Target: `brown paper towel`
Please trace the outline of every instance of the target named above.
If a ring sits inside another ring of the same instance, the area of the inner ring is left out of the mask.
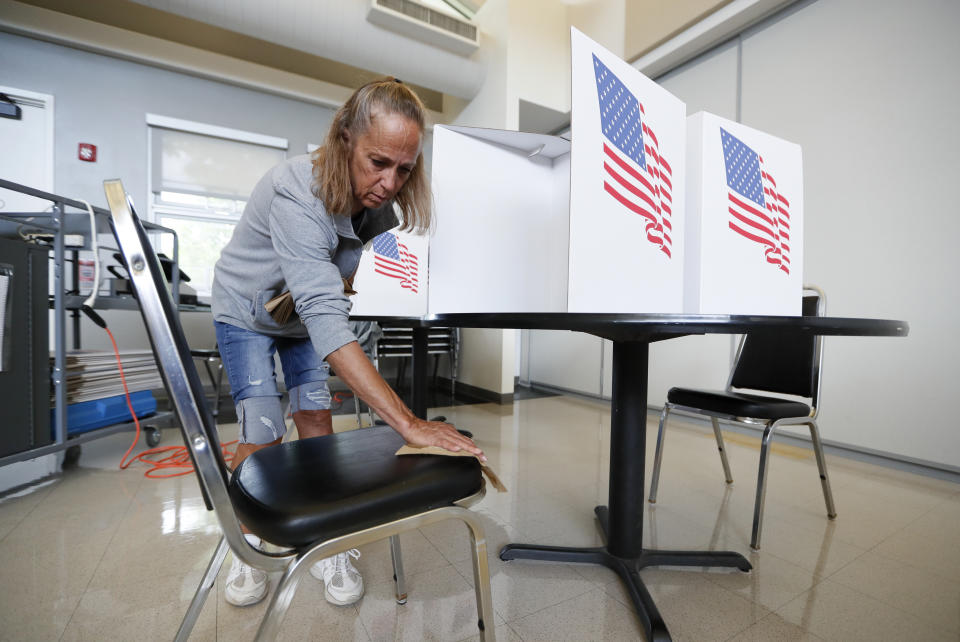
[[[450,451],[440,447],[436,446],[416,447],[409,444],[405,444],[394,454],[398,455],[434,455],[464,457],[477,457],[471,453],[466,451]],[[506,488],[493,470],[488,465],[481,463],[481,469],[483,473],[498,492],[507,492]]]
[[[296,315],[294,303],[291,293],[289,291],[286,291],[274,297],[265,303],[264,307],[271,316],[277,323],[284,324]],[[345,295],[350,296],[358,294],[352,287],[352,277],[350,280],[342,278],[342,281]]]

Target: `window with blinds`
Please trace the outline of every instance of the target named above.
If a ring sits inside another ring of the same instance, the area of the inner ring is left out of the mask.
[[[246,201],[257,182],[273,167],[286,158],[287,140],[199,123],[148,115],[151,157],[150,161],[151,217],[156,223],[174,229],[178,234],[180,267],[192,279],[188,284],[201,300],[208,300],[213,278],[213,268],[243,211]],[[160,236],[160,251],[172,257],[174,240],[169,234]]]

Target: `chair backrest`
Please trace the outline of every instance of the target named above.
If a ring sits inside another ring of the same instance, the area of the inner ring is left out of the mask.
[[[793,395],[810,398],[815,412],[818,405],[822,360],[822,336],[790,333],[764,332],[744,335],[739,346],[736,360],[728,382],[728,388],[739,388]],[[815,286],[804,286],[803,316],[824,316],[826,307],[824,292]]]
[[[201,382],[195,366],[159,260],[119,180],[107,180],[104,186],[111,215],[110,222],[131,281],[163,381],[180,423],[183,436],[195,468],[208,510],[232,505],[227,494],[227,468],[221,452],[219,437],[213,417],[207,405]]]
[[[382,327],[382,335],[378,338],[376,352],[378,358],[401,357],[411,357],[413,353],[413,332],[412,328],[390,327]],[[427,332],[427,354],[447,354],[457,350],[458,342],[458,329],[450,327],[430,327]]]
[[[436,327],[428,329],[428,351],[432,353],[448,353],[458,350],[459,344],[459,328],[451,327]]]

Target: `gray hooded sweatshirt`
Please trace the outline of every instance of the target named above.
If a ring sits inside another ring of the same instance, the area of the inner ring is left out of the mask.
[[[309,338],[321,358],[356,339],[347,324],[351,303],[343,291],[342,278],[349,278],[356,272],[364,243],[399,224],[390,202],[375,210],[366,209],[354,217],[330,214],[312,191],[313,173],[311,157],[304,155],[285,160],[267,173],[255,186],[241,218],[215,266],[212,294],[212,313],[215,320],[266,335]],[[292,294],[297,315],[284,324],[277,323],[264,308],[265,302],[287,290]]]

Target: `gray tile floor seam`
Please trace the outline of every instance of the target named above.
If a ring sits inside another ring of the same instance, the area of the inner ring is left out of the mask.
[[[750,598],[745,599],[749,599],[756,604],[771,611],[775,611],[779,608],[788,603],[806,591],[802,590],[792,596],[786,599],[780,604],[773,607],[762,604]],[[712,583],[726,590],[738,595],[736,592],[732,591],[727,587],[722,585],[717,577],[712,573],[704,572],[703,576]],[[781,560],[785,563],[793,565],[787,560]],[[814,586],[818,581],[820,580],[814,580]],[[739,570],[734,569],[735,572],[740,573]]]
[[[124,511],[123,515],[118,521],[111,534],[110,539],[104,549],[87,582],[84,593],[87,591],[109,550],[112,543],[120,529],[123,520],[129,512],[134,500],[136,493],[142,485],[142,480],[128,499],[127,507]],[[70,628],[70,623],[76,615],[82,601],[82,597],[77,603],[66,623],[59,639],[62,640],[66,633]]]
[[[926,569],[908,562],[884,555],[879,549],[885,543],[907,530],[910,526],[919,522],[928,515],[936,513],[940,504],[938,504],[888,535],[868,549],[863,553],[874,553],[888,559],[894,560],[921,571],[925,571]],[[827,577],[832,577],[855,562],[861,555],[840,567]],[[960,496],[959,492],[956,496]]]
[[[511,622],[516,622],[523,619],[566,602],[577,599],[591,592],[598,587],[591,585],[590,587],[575,595],[567,599],[562,600],[553,604],[548,605],[510,620],[500,610],[495,608],[495,610],[502,620],[508,624]],[[515,560],[508,563],[516,563],[519,561]],[[567,565],[571,567],[576,565]]]
[[[844,589],[851,591],[867,601],[875,602],[892,610],[898,614],[898,619],[903,621],[918,620],[919,618],[895,606],[889,605],[881,601],[854,588],[842,585]],[[773,612],[782,616],[785,610],[786,611],[790,605],[796,602],[805,596],[813,592],[816,586],[810,588],[810,590],[799,596],[786,605]],[[817,635],[810,627],[802,626],[800,627],[814,635]],[[831,581],[825,578],[819,584],[829,584]],[[812,599],[812,595],[807,598],[808,605]],[[942,628],[934,625],[936,629]],[[921,638],[912,638],[915,639],[923,639]]]

